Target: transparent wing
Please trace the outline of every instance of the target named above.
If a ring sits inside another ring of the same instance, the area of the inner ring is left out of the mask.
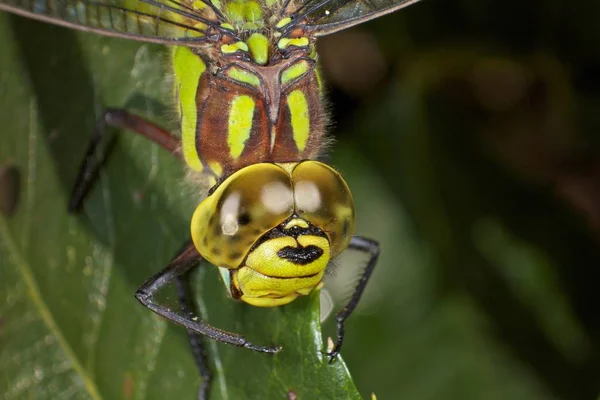
[[[222,15],[210,2],[187,0],[0,0],[0,9],[31,18],[86,31],[91,31],[110,36],[124,37],[140,41],[170,44],[179,44],[191,46],[198,46],[211,39],[210,35],[218,30]]]
[[[336,32],[359,24],[406,7],[421,0],[306,0],[298,9],[299,19],[306,19],[315,36],[322,36]]]

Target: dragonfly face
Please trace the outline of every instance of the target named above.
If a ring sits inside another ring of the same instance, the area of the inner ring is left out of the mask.
[[[329,261],[347,247],[354,230],[354,206],[350,190],[339,174],[327,165],[314,161],[305,161],[300,163],[275,164],[261,163],[246,167],[230,176],[209,196],[197,208],[192,219],[191,230],[193,241],[200,254],[213,264],[229,272],[224,274],[232,296],[255,306],[276,306],[289,303],[300,295],[307,295],[320,283]]]

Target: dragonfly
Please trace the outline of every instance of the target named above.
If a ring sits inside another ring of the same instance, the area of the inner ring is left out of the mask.
[[[258,307],[282,306],[321,288],[324,275],[332,260],[348,248],[368,254],[369,259],[357,285],[348,302],[336,315],[336,341],[326,352],[331,363],[340,353],[345,334],[344,323],[354,311],[375,268],[380,250],[377,241],[354,234],[354,203],[350,189],[339,172],[320,161],[326,142],[327,111],[324,105],[323,82],[318,66],[317,38],[354,26],[414,4],[420,0],[0,0],[0,9],[27,17],[84,31],[170,46],[174,100],[178,115],[180,133],[176,135],[142,117],[121,109],[107,109],[100,116],[76,180],[69,205],[72,212],[80,209],[100,167],[97,155],[100,143],[108,127],[136,133],[152,141],[184,162],[191,175],[200,175],[208,179],[210,190],[192,214],[190,226],[191,237],[165,268],[142,284],[134,296],[148,309],[188,330],[195,360],[201,375],[200,399],[207,399],[212,376],[203,344],[204,337],[262,353],[277,353],[282,347],[255,344],[239,334],[218,329],[193,314],[191,296],[185,288],[191,272],[204,261],[217,267],[228,292],[233,299]],[[157,303],[155,294],[171,282],[178,286],[183,314]]]

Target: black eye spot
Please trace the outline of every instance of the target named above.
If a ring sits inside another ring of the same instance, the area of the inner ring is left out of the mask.
[[[241,257],[243,255],[239,252],[234,252],[230,254],[229,257],[230,260],[235,260]]]
[[[249,214],[246,211],[238,216],[238,224],[243,226],[248,224],[251,222],[251,218]]]
[[[211,250],[212,254],[216,256],[220,256],[222,254],[220,249],[216,248],[213,247]]]

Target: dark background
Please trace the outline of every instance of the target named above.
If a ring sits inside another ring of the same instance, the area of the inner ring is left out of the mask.
[[[370,387],[387,395],[381,398],[426,399],[593,399],[598,393],[600,375],[598,291],[600,256],[598,245],[600,222],[600,164],[598,156],[600,41],[600,3],[585,1],[439,1],[429,0],[359,28],[323,39],[320,46],[324,68],[329,78],[338,149],[332,155],[346,173],[369,189],[357,194],[359,230],[382,241],[383,262],[368,293],[372,298],[360,317],[352,319],[348,346],[364,350],[345,357],[361,390]]]

